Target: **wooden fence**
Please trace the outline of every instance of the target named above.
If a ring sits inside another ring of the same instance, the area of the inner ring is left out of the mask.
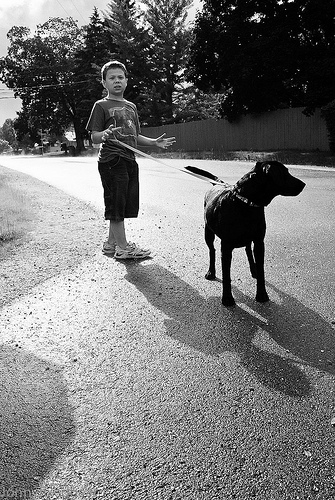
[[[236,150],[265,151],[291,150],[310,151],[316,150],[329,151],[328,135],[325,122],[318,109],[312,117],[306,117],[302,112],[303,108],[290,108],[257,115],[247,115],[235,123],[230,123],[226,120],[207,120],[156,127],[147,127],[142,130],[143,134],[152,137],[156,137],[166,132],[167,136],[176,136],[176,142],[172,150],[195,151],[232,151]]]

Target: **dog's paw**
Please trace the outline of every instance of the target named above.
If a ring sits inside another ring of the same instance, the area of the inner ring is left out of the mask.
[[[268,301],[269,301],[269,297],[267,293],[268,292],[258,292],[256,295],[256,301],[259,302],[264,303]]]
[[[233,297],[233,296],[224,297],[223,295],[222,300],[222,304],[226,307],[230,307],[235,306],[235,301]]]
[[[215,280],[216,278],[215,271],[214,273],[210,271],[208,271],[205,276],[205,279],[210,280]]]

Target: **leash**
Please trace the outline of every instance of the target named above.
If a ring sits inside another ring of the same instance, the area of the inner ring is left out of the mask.
[[[125,147],[137,154],[168,167],[188,174],[198,178],[203,181],[209,182],[212,184],[216,184],[223,185],[230,188],[232,186],[220,179],[214,175],[207,171],[194,166],[188,166],[181,168],[172,166],[158,158],[154,157],[118,140],[119,139],[111,139],[120,145]]]

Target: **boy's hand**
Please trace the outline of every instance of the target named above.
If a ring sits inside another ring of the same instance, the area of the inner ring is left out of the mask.
[[[167,149],[166,148],[171,146],[176,142],[175,137],[164,138],[166,134],[165,133],[163,134],[155,140],[157,146],[163,149]]]
[[[107,138],[115,138],[114,135],[115,132],[123,130],[122,129],[122,127],[117,127],[113,128],[113,126],[110,126],[109,128],[104,131],[102,137],[102,141],[105,141],[109,139]]]

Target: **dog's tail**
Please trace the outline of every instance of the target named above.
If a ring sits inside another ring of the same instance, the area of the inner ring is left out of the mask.
[[[203,180],[211,182],[213,185],[216,184],[221,184],[227,187],[231,187],[232,186],[225,182],[224,181],[213,174],[207,171],[194,166],[187,166],[183,169],[187,172]]]

